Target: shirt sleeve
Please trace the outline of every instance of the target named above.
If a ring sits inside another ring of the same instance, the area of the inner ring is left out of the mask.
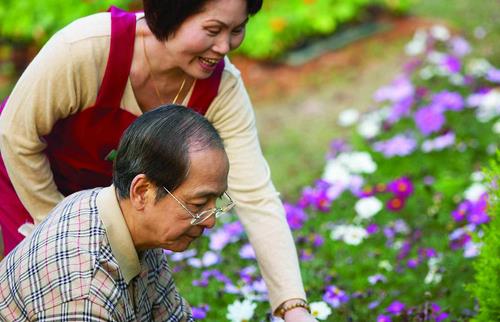
[[[58,33],[46,44],[25,71],[16,84],[0,117],[0,150],[11,181],[21,201],[36,222],[40,222],[55,205],[62,200],[63,196],[56,187],[47,157],[43,152],[46,146],[43,136],[50,133],[54,124],[59,120],[77,112],[83,104],[88,103],[88,93],[92,90],[85,87],[94,82],[94,87],[100,83],[90,76],[74,59],[71,45],[65,41],[63,33]]]
[[[87,298],[77,299],[65,302],[38,313],[32,320],[37,321],[44,321],[48,320],[53,321],[79,321],[112,322],[125,321],[125,318],[116,317],[103,306],[92,301]]]
[[[224,142],[230,165],[228,181],[229,192],[236,204],[236,211],[247,232],[250,241],[256,253],[258,263],[269,291],[269,297],[273,311],[287,299],[298,298],[306,299],[301,278],[296,249],[289,227],[287,223],[283,206],[271,181],[270,170],[260,148],[255,122],[255,118],[249,97],[239,74],[227,76],[227,71],[223,77],[220,93],[207,112],[207,117],[218,131]]]

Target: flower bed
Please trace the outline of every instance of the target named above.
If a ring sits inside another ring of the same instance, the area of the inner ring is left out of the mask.
[[[481,58],[474,57],[469,44],[461,37],[452,35],[445,27],[436,26],[427,31],[418,31],[406,48],[410,57],[401,74],[394,82],[379,89],[374,95],[374,106],[370,112],[360,115],[355,111],[344,111],[338,120],[342,125],[354,127],[351,142],[334,140],[329,149],[323,176],[312,185],[304,188],[300,200],[285,203],[287,218],[298,246],[304,281],[314,314],[321,320],[386,321],[419,321],[468,320],[478,312],[474,296],[465,289],[474,279],[473,260],[480,253],[483,233],[491,219],[487,212],[487,183],[481,169],[498,149],[500,129],[500,71]],[[239,222],[220,223],[198,246],[199,252],[193,250],[171,256],[172,264],[179,273],[179,288],[193,305],[199,318],[211,321],[269,321],[270,317],[265,285],[258,272],[254,253]]]

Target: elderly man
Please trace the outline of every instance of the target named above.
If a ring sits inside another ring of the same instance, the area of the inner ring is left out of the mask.
[[[232,201],[226,193],[229,164],[221,139],[210,123],[201,116],[181,106],[164,106],[141,116],[129,127],[120,141],[113,170],[113,186],[83,191],[69,196],[12,252],[0,264],[0,321],[193,321],[192,314],[188,305],[176,290],[163,249],[182,251],[207,228],[213,227],[216,217],[232,207]]]

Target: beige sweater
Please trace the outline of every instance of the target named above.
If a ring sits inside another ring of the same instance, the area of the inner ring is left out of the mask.
[[[40,222],[55,205],[63,199],[54,182],[48,161],[43,151],[46,145],[41,137],[49,133],[57,120],[79,112],[94,103],[104,74],[110,44],[110,14],[102,13],[77,20],[53,36],[28,67],[17,83],[0,118],[0,149],[11,180],[21,200],[36,222]],[[226,145],[226,150],[230,161],[229,192],[237,204],[237,213],[244,226],[257,255],[258,263],[268,287],[271,305],[274,311],[284,300],[295,298],[305,298],[294,243],[285,219],[283,206],[271,181],[269,168],[262,154],[257,135],[254,115],[251,104],[238,70],[227,59],[218,95],[209,107],[206,116],[219,132]],[[120,107],[136,115],[142,114],[137,102],[129,78]],[[182,104],[188,104],[190,92]]]

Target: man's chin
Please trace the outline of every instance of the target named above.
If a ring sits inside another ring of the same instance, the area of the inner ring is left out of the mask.
[[[162,248],[175,252],[182,252],[188,249],[194,239],[190,239],[192,240],[176,243],[171,245],[166,245],[168,246]]]

